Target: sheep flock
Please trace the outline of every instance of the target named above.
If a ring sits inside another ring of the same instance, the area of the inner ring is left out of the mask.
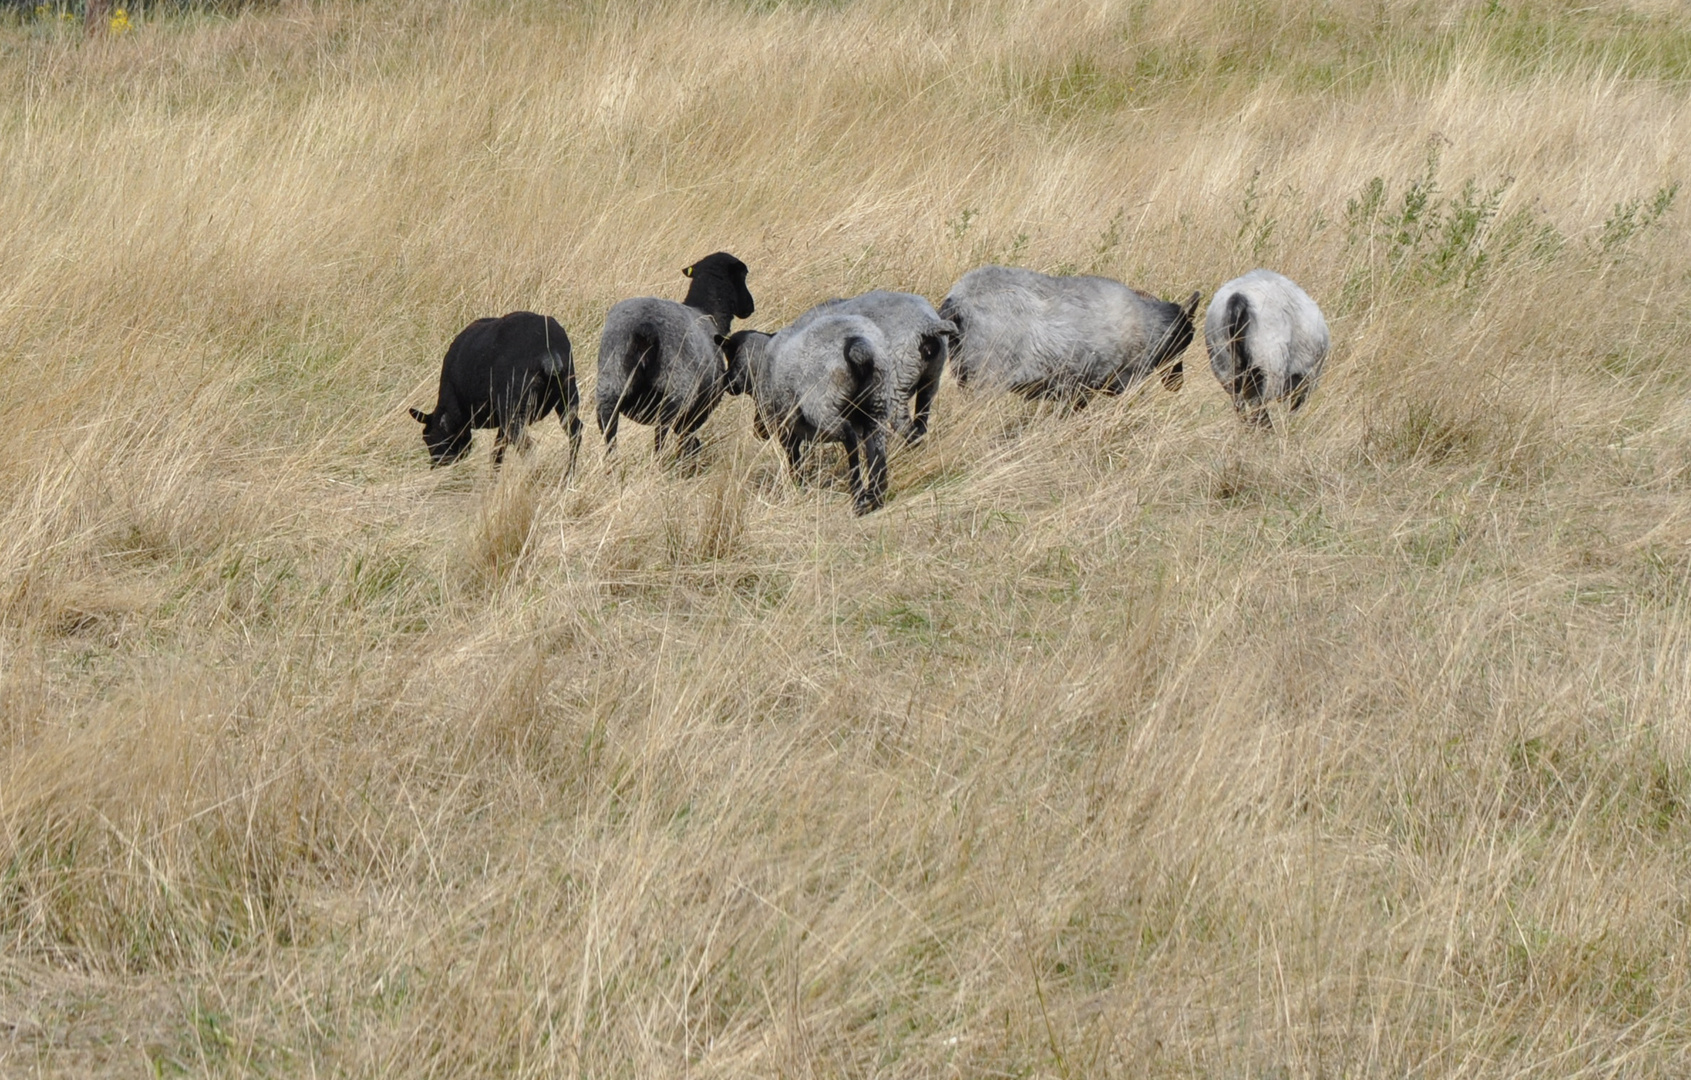
[[[924,296],[881,289],[817,305],[777,332],[730,328],[756,312],[744,261],[718,251],[682,269],[691,284],[683,302],[644,296],[613,305],[601,332],[595,398],[607,458],[615,447],[621,419],[654,427],[654,452],[663,453],[668,433],[677,436],[677,455],[696,468],[702,444],[697,433],[725,394],[752,396],[756,437],[777,438],[797,479],[811,441],[840,442],[847,456],[855,511],[861,515],[881,507],[886,491],[888,431],[914,445],[923,438],[948,357],[959,386],[1003,390],[1083,408],[1093,394],[1121,395],[1156,373],[1170,392],[1183,387],[1183,354],[1193,339],[1199,291],[1178,304],[1099,276],[1053,276],[1018,268],[985,265],[954,284],[937,310]],[[565,330],[552,318],[516,311],[498,319],[478,319],[455,338],[444,359],[437,407],[429,414],[412,407],[434,465],[453,463],[469,451],[472,428],[497,428],[496,467],[507,445],[522,441],[525,426],[555,410],[570,437],[572,465],[579,450],[579,395]],[[1314,390],[1330,350],[1330,336],[1319,306],[1289,278],[1260,267],[1219,287],[1207,312],[1203,331],[1213,373],[1247,425],[1269,430],[1268,404],[1283,399],[1296,412]]]

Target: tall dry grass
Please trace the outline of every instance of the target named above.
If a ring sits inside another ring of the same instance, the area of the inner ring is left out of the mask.
[[[1690,437],[1687,225],[1671,185],[1687,174],[1691,22],[1673,5],[1081,2],[549,5],[322,2],[215,17],[146,18],[114,40],[16,18],[0,30],[0,1072],[12,1075],[1672,1076],[1691,1067]],[[427,403],[446,341],[469,317],[531,307],[566,323],[589,387],[599,319],[623,295],[682,293],[681,265],[723,247],[746,259],[765,328],[828,296],[883,285],[939,295],[983,261],[1106,274],[1181,296],[1264,262],[1295,277],[1327,308],[1337,349],[1311,409],[1266,438],[1243,430],[1194,349],[1185,393],[1147,392],[1073,413],[943,389],[930,444],[894,455],[887,509],[855,520],[831,458],[815,484],[795,488],[736,400],[713,417],[701,476],[656,465],[638,441],[608,470],[591,442],[573,475],[555,426],[495,477],[486,456],[431,472],[405,405]]]

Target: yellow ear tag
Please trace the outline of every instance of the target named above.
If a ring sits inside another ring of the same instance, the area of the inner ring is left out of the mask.
[[[693,273],[693,269],[690,265],[689,267],[684,268],[682,272],[684,276],[691,277]]]

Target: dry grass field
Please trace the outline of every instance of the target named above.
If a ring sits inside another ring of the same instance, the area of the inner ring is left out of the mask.
[[[293,0],[225,15],[134,12],[129,32],[88,39],[69,22],[0,16],[0,1074],[7,1076],[1649,1077],[1691,1074],[1691,232],[1691,17],[1679,4],[1358,0],[862,0],[840,3]],[[681,266],[723,248],[750,264],[756,327],[775,328],[821,299],[883,285],[940,298],[962,272],[989,261],[1113,276],[1172,298],[1267,264],[1298,279],[1327,311],[1336,349],[1311,407],[1264,436],[1240,426],[1195,343],[1181,394],[1155,386],[1075,412],[943,386],[929,443],[893,454],[886,509],[854,518],[837,450],[798,488],[737,398],[712,417],[698,475],[655,461],[636,426],[608,469],[592,426],[574,472],[554,420],[495,475],[485,431],[467,462],[432,471],[406,405],[430,406],[444,346],[469,318],[527,307],[561,319],[590,395],[600,320],[619,297],[684,294]]]

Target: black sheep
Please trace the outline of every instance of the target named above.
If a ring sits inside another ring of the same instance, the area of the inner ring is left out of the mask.
[[[443,362],[436,408],[429,414],[412,407],[409,414],[423,424],[423,438],[434,465],[452,464],[471,450],[472,428],[497,428],[494,463],[501,463],[505,446],[519,441],[526,425],[556,410],[570,440],[572,464],[580,444],[579,400],[570,343],[562,326],[554,318],[520,310],[497,318],[479,318],[461,331],[449,346]]]

